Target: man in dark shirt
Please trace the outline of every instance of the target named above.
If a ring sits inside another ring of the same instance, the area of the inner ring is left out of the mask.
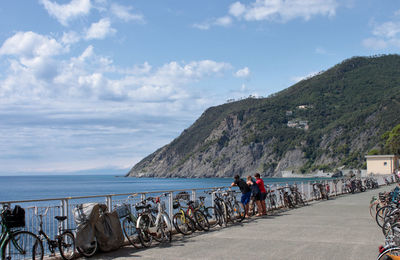
[[[243,179],[241,179],[239,175],[235,175],[234,178],[234,182],[230,185],[233,186],[238,186],[240,190],[242,193],[241,202],[244,208],[245,212],[245,217],[248,218],[249,202],[250,202],[251,194],[251,189]]]

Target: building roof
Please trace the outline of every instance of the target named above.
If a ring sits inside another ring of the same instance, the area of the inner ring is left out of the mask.
[[[366,155],[365,158],[372,158],[370,159],[375,158],[394,158],[399,156],[393,155]]]

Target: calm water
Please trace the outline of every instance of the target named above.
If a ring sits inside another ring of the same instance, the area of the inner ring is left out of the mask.
[[[118,177],[107,175],[71,175],[65,176],[55,175],[49,176],[0,176],[0,201],[23,200],[34,199],[57,198],[77,196],[103,195],[107,194],[130,193],[150,191],[182,189],[203,188],[225,186],[229,186],[233,180],[232,178],[206,178],[202,179],[174,178],[167,179],[161,178],[132,178]],[[289,182],[310,180],[311,179],[281,178],[266,178],[264,183],[283,182]]]

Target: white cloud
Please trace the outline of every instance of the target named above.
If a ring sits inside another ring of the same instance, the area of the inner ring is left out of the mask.
[[[211,28],[213,26],[219,26],[226,27],[230,26],[233,22],[232,18],[229,16],[224,16],[222,17],[213,19],[209,19],[206,21],[202,23],[192,25],[194,26],[192,27],[202,30],[207,30]]]
[[[380,25],[375,26],[373,33],[375,36],[387,38],[392,38],[397,36],[400,32],[400,22],[396,22],[390,21],[391,22],[386,22]]]
[[[63,44],[68,45],[76,43],[80,41],[81,37],[77,32],[71,31],[69,32],[64,32],[62,37],[61,41]]]
[[[209,19],[205,22],[193,25],[193,27],[203,30],[207,30],[216,25],[221,26],[228,26],[233,23],[232,16],[239,20],[252,21],[262,21],[264,20],[278,22],[287,22],[294,19],[302,18],[306,21],[317,15],[330,17],[334,16],[339,5],[338,5],[337,0],[255,0],[255,2],[244,4],[238,1],[230,5],[228,9],[228,15],[215,19]]]
[[[378,50],[384,49],[387,48],[388,44],[385,40],[377,38],[367,38],[362,41],[363,46],[369,49]]]
[[[246,11],[246,6],[239,2],[236,2],[232,4],[231,5],[229,8],[229,14],[234,15],[232,16],[238,17],[242,16]]]
[[[92,23],[89,29],[87,30],[85,38],[89,40],[92,39],[103,39],[109,35],[113,35],[116,31],[115,29],[111,27],[111,23],[109,19],[107,18],[103,18],[96,23]]]
[[[217,18],[214,23],[216,25],[222,26],[226,27],[231,25],[232,23],[232,18],[228,16],[224,16],[224,17]]]
[[[400,22],[396,16],[395,20],[389,21],[379,24],[374,24],[371,34],[372,32],[373,37],[370,37],[363,40],[362,43],[363,46],[369,49],[377,50],[381,50],[393,47],[396,48],[400,48]]]
[[[88,15],[91,9],[91,4],[90,0],[72,0],[67,4],[58,4],[57,2],[53,2],[49,0],[41,0],[41,2],[44,6],[48,13],[59,21],[62,25],[67,26],[69,21],[82,16]]]
[[[237,71],[236,71],[234,75],[237,77],[248,77],[250,75],[250,71],[248,67],[244,67],[244,68]]]
[[[111,6],[111,12],[120,19],[121,19],[127,22],[130,21],[135,21],[144,22],[144,19],[143,15],[139,14],[134,14],[130,12],[132,9],[132,7],[123,6],[115,3],[114,2]]]
[[[285,22],[293,19],[300,18],[307,20],[311,19],[312,16],[320,15],[327,16],[334,16],[336,12],[336,8],[338,7],[336,0],[265,0],[256,0],[256,1],[246,6],[245,9],[236,2],[232,5],[230,10],[235,10],[236,17],[244,19],[248,21],[255,21],[268,20]]]
[[[45,36],[30,31],[28,32],[18,32],[14,35],[6,40],[3,44],[0,49],[0,55],[13,55],[21,57],[30,58],[40,56],[51,56],[60,54],[63,50],[63,46],[56,41],[55,39]]]

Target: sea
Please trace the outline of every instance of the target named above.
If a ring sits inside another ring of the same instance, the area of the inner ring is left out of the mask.
[[[139,178],[118,176],[106,175],[45,175],[33,176],[0,176],[0,202],[11,201],[36,200],[54,198],[76,197],[97,195],[118,194],[157,191],[165,191],[183,189],[210,188],[215,187],[230,186],[233,181],[233,178]],[[267,184],[286,183],[290,184],[305,181],[314,181],[318,178],[263,178],[266,185]]]

